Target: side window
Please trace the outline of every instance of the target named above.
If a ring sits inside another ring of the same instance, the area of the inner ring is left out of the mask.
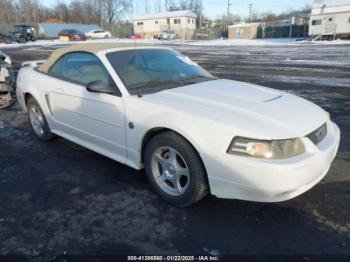
[[[313,26],[318,25],[322,25],[322,20],[320,19],[316,20],[312,20],[312,24]]]
[[[56,62],[50,69],[48,73],[48,74],[53,76],[60,77],[61,71],[61,67],[63,63],[64,59],[64,57],[62,58],[57,61]]]
[[[92,54],[84,52],[76,52],[67,54],[55,63],[49,70],[48,74],[59,78],[63,80],[79,84],[86,86],[90,83],[96,81],[101,81],[108,85],[114,92],[115,96],[121,96],[121,92],[115,84],[105,67],[99,59],[99,58]]]
[[[110,79],[109,74],[100,60],[94,55],[89,53],[79,52],[67,54],[57,62],[54,65],[49,71],[49,74],[55,76],[59,77],[65,80],[73,82],[84,85],[84,86],[94,81],[101,81],[107,84],[110,84]]]
[[[89,53],[79,52],[75,53],[67,54],[64,58],[64,62],[61,68],[61,74],[64,79],[84,85],[86,85],[94,81],[101,81],[109,85],[109,75],[107,71],[102,63],[95,55]]]

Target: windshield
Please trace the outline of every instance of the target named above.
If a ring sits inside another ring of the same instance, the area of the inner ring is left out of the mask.
[[[137,49],[133,50],[129,50],[113,52],[106,55],[108,59],[128,90],[131,95],[159,92],[163,90],[215,79],[213,76],[188,58],[175,51],[166,49]]]
[[[20,26],[15,26],[15,30],[23,32],[28,31],[26,30],[31,29],[27,26],[22,26],[18,25]]]

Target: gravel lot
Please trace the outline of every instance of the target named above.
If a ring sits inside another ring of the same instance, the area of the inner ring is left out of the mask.
[[[224,200],[208,197],[195,206],[187,209],[174,208],[161,201],[149,188],[143,172],[138,172],[65,140],[59,138],[48,144],[40,143],[31,135],[26,119],[17,106],[0,111],[0,254],[22,254],[38,256],[42,255],[67,254],[203,254],[302,255],[350,255],[350,45],[308,45],[211,47],[180,45],[172,46],[189,56],[217,76],[255,83],[292,92],[309,99],[329,111],[342,132],[342,139],[339,153],[327,177],[316,187],[299,197],[288,202],[273,204],[253,203],[235,200]],[[17,63],[27,60],[45,59],[55,47],[28,47],[3,50]]]

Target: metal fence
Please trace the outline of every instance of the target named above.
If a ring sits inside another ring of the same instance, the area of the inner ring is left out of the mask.
[[[274,27],[276,26],[264,27],[260,26],[258,29],[257,36],[258,39],[267,38],[289,38],[287,37],[296,38],[304,38],[308,36],[309,25],[293,25],[291,26],[284,26]]]
[[[134,32],[132,24],[103,24],[102,27],[103,29],[108,31],[111,32],[111,33],[113,37],[122,38],[130,38],[132,37]]]
[[[192,37],[193,40],[212,40],[224,37],[224,31],[222,27],[214,27],[210,28],[203,28],[195,30],[195,31]]]
[[[9,32],[14,31],[14,24],[0,24],[0,32],[6,33]]]

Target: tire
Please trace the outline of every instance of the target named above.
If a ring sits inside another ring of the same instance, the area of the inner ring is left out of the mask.
[[[205,168],[197,152],[190,143],[181,136],[173,132],[169,131],[155,136],[147,145],[144,154],[144,163],[146,176],[153,190],[163,199],[174,206],[181,207],[187,207],[192,205],[204,197],[208,191]]]
[[[54,136],[50,129],[44,114],[40,106],[34,98],[30,97],[28,103],[27,102],[28,118],[31,129],[35,136],[40,140],[46,142],[51,141],[54,137]]]
[[[27,42],[25,38],[24,37],[20,37],[18,41],[18,43],[22,43],[23,44]]]

